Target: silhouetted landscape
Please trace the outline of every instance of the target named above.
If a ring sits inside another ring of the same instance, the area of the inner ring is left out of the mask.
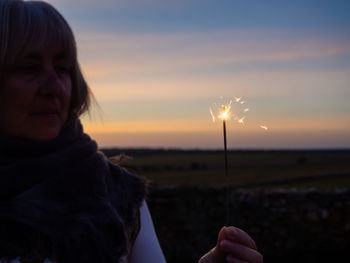
[[[228,151],[228,179],[225,175],[223,151],[215,150],[197,150],[133,149],[101,149],[108,156],[125,155],[120,157],[121,164],[149,180],[157,186],[169,186],[194,185],[214,187],[226,185],[230,185],[232,189],[243,188],[248,189],[260,187],[267,188],[281,187],[286,188],[311,188],[330,189],[350,187],[350,150],[246,150]]]
[[[317,150],[230,151],[228,156],[229,164],[229,175],[225,177],[223,151],[203,150],[128,149],[104,149],[103,152],[108,156],[113,156],[122,165],[144,177],[150,182],[149,193],[147,201],[160,242],[168,263],[178,262],[189,263],[197,262],[200,256],[215,245],[218,232],[223,225],[233,225],[245,230],[255,240],[259,250],[264,255],[265,263],[273,262],[294,263],[344,262],[350,247],[350,150]]]

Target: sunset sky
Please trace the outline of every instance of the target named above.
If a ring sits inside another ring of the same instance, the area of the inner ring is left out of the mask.
[[[231,118],[227,125],[228,147],[234,149],[349,148],[350,142],[350,1],[344,0],[217,0],[57,0],[49,0],[69,22],[76,36],[80,65],[99,106],[94,105],[90,116],[83,117],[84,129],[103,147],[153,147],[176,148],[222,148],[222,122],[213,122],[208,108],[233,100],[232,113],[245,120],[243,125]],[[242,97],[240,102],[235,102],[235,98]],[[262,125],[267,126],[269,130],[261,129]]]

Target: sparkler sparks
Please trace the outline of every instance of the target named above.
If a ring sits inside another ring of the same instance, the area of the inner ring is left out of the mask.
[[[232,101],[233,100],[231,100],[228,105],[222,105],[222,109],[220,113],[219,114],[218,118],[219,118],[223,120],[228,120],[231,116],[231,112],[230,112]]]
[[[238,120],[238,123],[244,124],[244,122],[245,116],[244,116]]]
[[[215,117],[211,108],[210,107],[210,112],[213,122],[215,122]]]
[[[235,102],[239,102],[240,101],[242,97],[235,97]]]
[[[229,120],[233,120],[240,124],[244,125],[246,120],[246,113],[251,112],[251,108],[246,106],[247,102],[245,99],[244,101],[242,96],[240,97],[234,97],[234,99],[229,101],[228,103],[213,103],[209,110],[213,122],[217,122],[217,119],[229,121]],[[263,124],[264,125],[259,125],[259,128],[266,130],[270,130],[267,126]],[[243,109],[243,103],[245,107]]]

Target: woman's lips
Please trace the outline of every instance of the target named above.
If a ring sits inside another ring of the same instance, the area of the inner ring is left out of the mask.
[[[30,116],[35,117],[49,119],[55,119],[59,118],[60,114],[59,116],[60,112],[56,109],[43,109],[45,110],[40,110],[31,112],[30,115]]]
[[[59,114],[60,110],[57,108],[53,108],[54,107],[50,108],[42,108],[34,110],[30,112],[31,115],[46,114]]]

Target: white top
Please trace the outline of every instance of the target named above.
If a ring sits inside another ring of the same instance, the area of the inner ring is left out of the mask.
[[[143,203],[140,209],[140,230],[136,239],[133,246],[131,255],[129,263],[166,263],[166,261],[157,238],[151,216],[146,202]],[[10,261],[10,263],[21,263],[20,259],[15,259]],[[49,259],[45,259],[44,263],[53,263]],[[0,263],[4,263],[4,261],[0,259]]]
[[[154,228],[151,216],[146,202],[144,202],[140,209],[140,217],[141,225],[140,230],[134,244],[129,263],[166,263],[166,261],[157,238]]]

